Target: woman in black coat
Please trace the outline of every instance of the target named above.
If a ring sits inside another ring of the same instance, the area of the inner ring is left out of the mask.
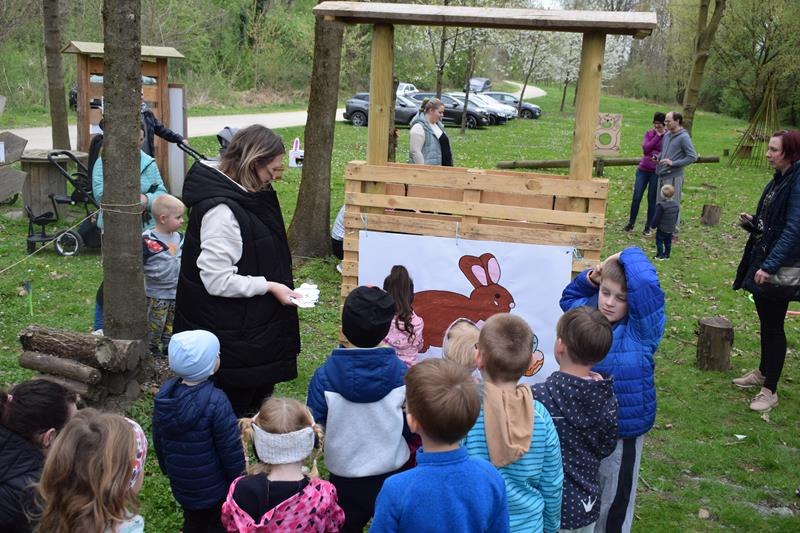
[[[800,267],[800,133],[796,131],[782,131],[774,134],[770,139],[766,156],[769,163],[775,170],[773,178],[764,189],[755,214],[739,213],[739,223],[750,235],[733,285],[734,289],[743,288],[752,293],[760,323],[761,357],[759,367],[732,381],[740,388],[761,387],[759,392],[749,406],[754,411],[767,412],[778,404],[777,385],[783,367],[787,349],[784,324],[789,301],[800,299],[800,287],[775,284],[774,276],[781,267]]]
[[[271,183],[282,177],[285,151],[281,138],[264,126],[254,125],[240,130],[235,134],[217,167],[201,162],[195,163],[187,174],[183,189],[183,201],[190,209],[189,222],[183,247],[181,269],[177,290],[174,332],[201,329],[213,332],[220,341],[220,368],[215,375],[216,384],[226,393],[237,417],[256,413],[264,399],[272,393],[275,384],[293,379],[297,376],[296,358],[300,350],[298,312],[291,299],[301,296],[293,290],[292,260],[277,194]]]
[[[33,529],[25,511],[33,511],[32,484],[38,481],[46,454],[57,433],[76,412],[76,394],[53,382],[42,379],[35,379],[18,384],[8,392],[0,392],[0,531],[5,533],[28,532]]]

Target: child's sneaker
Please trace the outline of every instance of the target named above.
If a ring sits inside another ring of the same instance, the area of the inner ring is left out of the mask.
[[[623,231],[628,232],[629,232],[633,229],[634,225],[630,223],[629,223],[624,226]]]
[[[765,381],[765,377],[761,373],[759,369],[756,369],[749,372],[738,378],[733,379],[732,383],[738,387],[743,388],[748,388],[757,386],[762,387]]]
[[[643,235],[647,237],[651,236],[653,233],[653,231],[649,228],[645,228],[647,229],[643,230]]]
[[[778,404],[778,400],[777,393],[774,393],[763,387],[750,404],[749,409],[760,412],[768,412]]]
[[[658,255],[657,255],[653,257],[653,258],[658,261],[662,261],[668,258],[667,257]]]

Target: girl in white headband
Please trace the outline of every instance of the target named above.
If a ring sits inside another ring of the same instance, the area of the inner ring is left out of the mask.
[[[222,521],[228,532],[304,531],[309,532],[338,532],[344,522],[344,513],[338,504],[335,487],[327,481],[315,477],[316,461],[321,452],[322,445],[321,432],[307,407],[294,399],[271,397],[265,401],[254,418],[239,420],[246,456],[251,457],[254,448],[258,463],[248,465],[248,474],[233,481],[222,509]],[[312,454],[312,477],[306,476],[304,465]]]

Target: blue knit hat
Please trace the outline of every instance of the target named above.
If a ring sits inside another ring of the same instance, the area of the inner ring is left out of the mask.
[[[179,377],[187,381],[201,381],[213,374],[220,349],[220,344],[218,339],[213,333],[203,330],[182,331],[172,336],[169,344],[168,353],[170,369]]]

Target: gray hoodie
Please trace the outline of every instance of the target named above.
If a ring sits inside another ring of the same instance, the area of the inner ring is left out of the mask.
[[[666,177],[673,178],[679,176],[683,176],[684,167],[696,161],[697,155],[689,134],[685,129],[681,128],[675,133],[668,133],[664,135],[659,161],[657,165],[656,172],[659,177]],[[668,159],[672,161],[671,167],[660,162],[664,159]]]
[[[183,237],[179,231],[166,235],[158,233],[153,230],[147,230],[142,234],[143,240],[143,254],[145,285],[146,296],[151,298],[175,300],[180,267]]]

